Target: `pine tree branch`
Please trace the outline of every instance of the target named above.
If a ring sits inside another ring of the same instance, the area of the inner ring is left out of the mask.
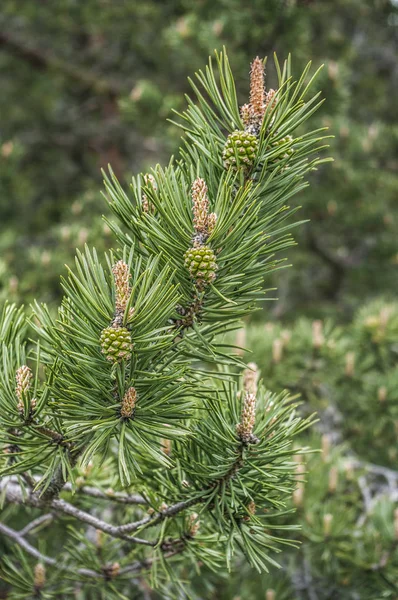
[[[76,492],[78,494],[85,495],[91,497],[111,501],[122,504],[147,504],[147,500],[138,494],[126,494],[118,492],[105,492],[97,488],[90,486],[77,487]],[[66,483],[63,488],[63,491],[72,491],[72,486],[70,483]]]
[[[21,530],[19,531],[19,535],[23,537],[30,533],[35,529],[45,523],[49,524],[54,518],[54,515],[51,513],[47,513],[33,520]]]
[[[129,536],[123,531],[123,527],[116,527],[107,523],[76,507],[63,500],[55,498],[49,501],[41,498],[36,494],[32,493],[25,498],[20,487],[17,484],[9,482],[0,482],[0,490],[5,489],[5,496],[8,501],[16,504],[32,506],[38,508],[49,508],[58,513],[65,514],[74,518],[104,532],[112,537],[119,538],[134,544],[140,544],[150,546],[155,546],[157,542],[152,542],[138,538]]]
[[[0,532],[7,536],[15,542],[29,554],[39,560],[39,561],[51,566],[57,566],[57,562],[56,560],[41,553],[33,546],[28,542],[26,541],[21,532],[16,531],[0,522]],[[66,570],[74,576],[77,574],[84,576],[98,578],[102,578],[101,574],[89,569],[66,569],[62,566],[62,570]]]

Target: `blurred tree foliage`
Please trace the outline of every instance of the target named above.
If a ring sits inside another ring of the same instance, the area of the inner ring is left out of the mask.
[[[333,2],[294,0],[227,0],[122,2],[109,0],[61,1],[3,0],[0,10],[0,75],[1,79],[0,172],[0,295],[28,300],[35,296],[50,300],[59,294],[58,274],[61,264],[71,261],[72,251],[86,241],[105,247],[109,244],[100,216],[104,206],[97,194],[101,168],[111,163],[115,172],[127,183],[132,173],[178,149],[180,133],[166,120],[172,107],[179,109],[182,91],[188,91],[186,76],[201,65],[205,56],[225,44],[238,77],[238,89],[247,85],[247,63],[254,55],[271,55],[275,50],[281,58],[293,51],[298,71],[311,56],[316,64],[326,63],[320,83],[328,99],[318,116],[319,126],[330,125],[335,164],[313,174],[311,189],[303,195],[302,219],[312,219],[312,228],[303,228],[299,235],[301,251],[294,256],[301,268],[282,271],[277,280],[280,300],[275,312],[290,315],[292,310],[327,313],[337,308],[343,317],[350,313],[356,298],[395,289],[398,258],[395,237],[397,217],[393,209],[398,131],[395,111],[397,76],[397,3],[389,0],[337,0]],[[270,74],[269,88],[276,84]]]

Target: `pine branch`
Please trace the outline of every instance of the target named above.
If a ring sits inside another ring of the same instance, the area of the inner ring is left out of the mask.
[[[97,488],[90,486],[81,486],[76,489],[77,494],[91,497],[104,500],[111,501],[122,504],[147,504],[147,501],[141,496],[137,494],[135,495],[126,494],[119,492],[109,491],[105,492]],[[62,489],[65,491],[72,491],[73,489],[71,484],[67,482]]]
[[[155,546],[157,542],[152,542],[138,538],[126,535],[123,526],[117,527],[111,525],[74,506],[63,500],[55,498],[51,500],[42,499],[36,494],[31,494],[25,497],[21,489],[17,484],[8,482],[0,482],[0,490],[5,489],[5,496],[8,501],[18,504],[32,506],[38,508],[49,508],[58,513],[65,514],[74,518],[104,532],[113,537],[122,539],[133,544],[141,544],[151,546]]]
[[[21,530],[20,530],[19,534],[23,537],[30,533],[45,523],[48,524],[53,521],[54,517],[55,516],[51,513],[47,513],[33,520]]]
[[[0,522],[0,532],[7,536],[15,542],[29,554],[39,560],[39,561],[51,566],[57,566],[57,562],[56,560],[41,553],[27,541],[25,539],[21,532],[18,532]],[[89,569],[79,569],[71,568],[67,569],[64,567],[61,569],[68,571],[73,577],[77,573],[80,575],[88,577],[101,578],[101,574]]]

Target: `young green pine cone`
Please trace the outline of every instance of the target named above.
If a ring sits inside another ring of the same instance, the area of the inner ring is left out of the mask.
[[[245,131],[237,131],[232,132],[228,137],[223,152],[224,168],[232,168],[236,169],[243,165],[244,166],[251,166],[253,163],[256,157],[258,149],[258,141],[255,135]]]
[[[185,266],[189,271],[193,279],[200,283],[208,284],[215,280],[217,267],[216,258],[212,249],[208,246],[204,245],[204,246],[193,247],[187,250],[184,256],[185,260]]]
[[[294,150],[291,146],[286,148],[282,148],[280,154],[274,155],[271,160],[274,161],[283,159],[287,158],[293,154]],[[273,149],[293,141],[293,137],[289,135],[285,137],[273,142],[271,142],[271,145],[272,149]]]
[[[110,362],[117,362],[126,359],[126,360],[130,358],[133,345],[131,341],[131,335],[127,328],[123,327],[113,328],[115,327],[106,327],[101,333],[100,339],[102,352]]]

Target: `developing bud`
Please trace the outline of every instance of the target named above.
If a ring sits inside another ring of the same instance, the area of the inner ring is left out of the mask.
[[[312,339],[313,347],[318,350],[319,349],[324,345],[323,324],[321,320],[315,320],[312,324]]]
[[[274,590],[272,589],[268,589],[266,592],[265,600],[276,600],[276,594]]]
[[[345,357],[345,374],[347,377],[351,377],[354,375],[355,369],[355,353],[353,352],[348,352]]]
[[[337,467],[332,466],[329,472],[328,488],[328,492],[332,494],[336,492],[338,481],[338,471]]]
[[[254,394],[246,392],[244,397],[243,406],[240,423],[236,425],[236,431],[238,436],[243,443],[258,443],[258,438],[253,435],[253,430],[255,422],[256,408],[256,398]]]
[[[189,529],[188,527],[189,536],[194,537],[196,536],[199,530],[200,526],[200,521],[198,518],[198,514],[194,512],[189,515]]]
[[[304,486],[299,486],[299,484],[295,490],[294,489],[293,496],[293,501],[294,505],[298,508],[302,507],[304,503]]]
[[[333,515],[330,513],[326,513],[323,518],[323,528],[324,536],[327,537],[330,535],[331,531],[331,527],[333,519]]]
[[[324,463],[328,462],[330,455],[330,451],[331,445],[330,438],[327,434],[323,434],[325,435],[322,435],[321,443],[322,449],[322,459]]]
[[[282,361],[283,349],[283,342],[281,339],[277,338],[273,341],[272,348],[272,358],[274,363],[277,364]]]
[[[251,64],[250,79],[250,103],[255,115],[262,118],[264,113],[265,97],[264,67],[263,60],[258,57],[256,57]]]
[[[249,127],[254,125],[256,120],[255,115],[253,108],[251,104],[245,104],[241,107],[240,112],[241,116],[245,129]]]
[[[46,579],[46,570],[44,564],[40,563],[37,563],[34,568],[34,586],[36,590],[40,590],[44,587]]]
[[[256,513],[256,505],[254,501],[252,500],[247,504],[246,508],[248,512],[249,513],[242,518],[246,521],[249,521],[252,515],[253,517]]]
[[[154,191],[158,190],[157,189],[157,185],[154,176],[151,174],[148,174],[144,175],[144,182],[147,187],[151,186]],[[148,213],[149,211],[153,212],[154,211],[154,207],[150,204],[147,195],[143,192],[142,199],[142,205],[144,212]]]
[[[387,397],[387,389],[385,386],[381,386],[378,390],[378,400],[380,403],[384,403],[386,401]]]
[[[170,456],[171,452],[171,440],[163,438],[161,441],[161,448],[164,454],[165,454],[168,456]]]
[[[17,406],[20,413],[24,413],[24,397],[26,397],[31,387],[31,381],[33,377],[33,373],[29,367],[24,365],[17,369],[16,374],[16,385],[15,392],[18,399],[18,404]],[[33,399],[30,404],[33,410],[37,402]]]
[[[354,467],[352,461],[348,460],[344,463],[344,469],[347,481],[353,481],[354,479],[355,474]]]
[[[133,417],[134,415],[137,398],[136,388],[130,387],[125,394],[122,400],[121,408],[120,413],[122,418],[129,419]]]
[[[249,362],[247,367],[244,371],[243,376],[243,386],[245,391],[251,394],[256,395],[257,391],[257,385],[259,377],[259,371],[257,365],[253,362]]]
[[[131,278],[130,271],[129,267],[124,261],[120,260],[113,266],[112,270],[114,277],[116,295],[115,296],[115,307],[117,313],[124,313],[129,301],[131,293],[130,278]]]
[[[299,462],[296,467],[296,478],[298,479],[297,483],[296,488],[293,493],[293,501],[294,505],[298,508],[302,507],[304,503],[304,499],[305,483],[303,479],[304,474],[306,469],[305,465],[301,462]]]
[[[104,567],[103,566],[103,571],[106,578],[108,579],[112,579],[118,576],[118,575],[120,571],[120,564],[117,562],[115,562],[111,564]]]
[[[194,220],[194,226],[197,233],[207,233],[207,222],[209,205],[208,194],[208,189],[205,181],[201,178],[197,178],[192,185],[192,196]]]
[[[272,110],[274,108],[276,104],[276,100],[275,95],[276,97],[276,92],[274,89],[270,89],[266,94],[265,99],[265,107],[267,108],[269,105]]]
[[[102,530],[96,529],[95,534],[96,532],[95,543],[96,545],[99,549],[103,547],[104,537],[104,533]]]

